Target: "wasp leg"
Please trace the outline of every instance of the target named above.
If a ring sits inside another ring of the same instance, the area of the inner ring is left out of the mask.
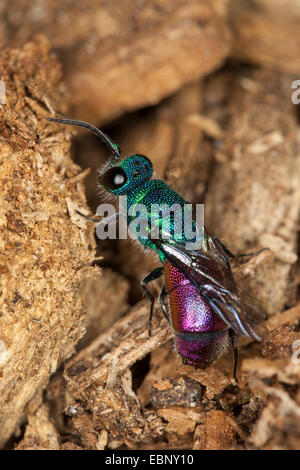
[[[223,252],[224,254],[233,259],[240,258],[244,257],[244,258],[248,257],[250,258],[257,255],[263,251],[268,250],[268,248],[263,248],[254,252],[238,254],[233,254],[217,237],[213,237],[213,240],[217,243],[219,247]]]
[[[98,219],[90,217],[84,214],[77,210],[75,211],[82,217],[83,217],[88,220],[95,223],[98,223],[99,221]]]
[[[154,297],[146,286],[149,282],[153,281],[159,278],[163,275],[163,267],[160,267],[156,268],[151,272],[141,281],[141,285],[145,293],[151,302],[149,320],[149,337],[151,337],[151,333],[152,319],[153,313]]]
[[[106,225],[113,222],[117,221],[120,215],[121,214],[118,213],[114,214],[108,218],[105,219],[103,223],[105,222],[105,226]],[[102,221],[101,217],[100,219],[93,218],[86,215],[77,210],[75,211],[81,216],[92,222],[97,223],[101,222]]]
[[[237,338],[236,334],[232,328],[230,328],[229,331],[229,335],[231,342],[233,350],[233,377],[237,384],[238,384],[238,382],[236,374],[238,361],[238,353],[237,342]]]
[[[164,284],[163,286],[158,297],[158,301],[162,310],[163,314],[169,323],[170,323],[170,320],[168,312],[165,304],[165,300],[168,293]]]

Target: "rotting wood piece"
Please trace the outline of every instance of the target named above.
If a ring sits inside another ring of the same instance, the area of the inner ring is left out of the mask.
[[[71,199],[82,208],[86,205],[82,182],[69,183],[82,170],[69,159],[70,134],[47,123],[44,118],[51,113],[51,106],[63,107],[60,66],[54,57],[49,54],[49,43],[42,37],[35,43],[27,43],[22,48],[2,50],[0,56],[0,75],[6,89],[5,103],[0,105],[0,184],[1,192],[0,235],[0,414],[0,447],[6,442],[25,418],[27,404],[35,397],[40,397],[34,402],[38,407],[42,399],[41,392],[63,359],[67,358],[84,332],[85,317],[79,292],[81,283],[98,269],[89,267],[95,255],[94,235],[89,226],[79,227],[73,224],[68,212],[66,200]]]
[[[65,79],[68,84],[71,114],[87,121],[93,121],[100,124],[131,110],[158,103],[161,99],[173,93],[184,85],[206,75],[221,65],[229,54],[230,48],[230,33],[224,21],[213,8],[213,2],[206,0],[165,0],[161,3],[154,0],[141,1],[133,0],[116,0],[112,2],[101,0],[90,2],[88,7],[80,0],[75,0],[70,4],[54,0],[42,4],[37,0],[31,3],[31,8],[20,0],[12,2],[5,0],[1,9],[3,26],[0,30],[0,43],[19,43],[27,40],[37,33],[44,32],[57,52],[65,73]]]

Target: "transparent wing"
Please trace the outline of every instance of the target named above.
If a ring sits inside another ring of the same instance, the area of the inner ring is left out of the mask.
[[[239,283],[239,280],[236,282],[231,274],[234,285],[235,290],[238,297],[242,305],[246,308],[248,321],[252,321],[256,326],[257,324],[257,329],[261,329],[262,336],[264,336],[267,332],[266,328],[262,325],[258,326],[267,318],[265,313],[254,297],[250,295],[243,289]],[[230,264],[221,246],[213,239],[210,236],[208,239],[210,253],[211,253],[223,263],[228,269],[231,272]]]
[[[249,337],[261,342],[265,335],[266,330],[261,323],[265,316],[258,310],[249,305],[249,298],[244,302],[245,294],[235,283],[228,260],[224,254],[212,239],[208,236],[206,249],[196,250],[187,250],[184,243],[178,242],[173,240],[169,241],[153,240],[152,241],[172,264],[176,266],[185,276],[199,291],[211,306],[215,313],[230,327],[238,333]]]

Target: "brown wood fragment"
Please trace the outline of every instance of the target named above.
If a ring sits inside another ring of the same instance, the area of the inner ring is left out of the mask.
[[[196,424],[203,419],[203,413],[197,410],[178,408],[175,407],[171,408],[166,408],[158,410],[158,415],[162,416],[168,423],[166,427],[166,431],[170,433],[174,433],[180,436],[183,436],[188,433],[192,433],[195,429]]]
[[[249,2],[242,2],[239,0],[232,0],[229,15],[230,25],[234,35],[232,56],[244,62],[248,62],[261,65],[277,70],[293,73],[299,73],[300,69],[299,48],[300,48],[299,11],[299,4],[292,0],[274,3],[267,0],[261,0]]]
[[[213,8],[213,2],[205,0],[168,0],[158,3],[154,0],[140,3],[135,0],[118,0],[112,5],[103,0],[94,2],[87,8],[78,0],[72,2],[72,7],[56,0],[52,0],[40,6],[37,0],[29,10],[21,1],[12,2],[5,1],[1,10],[4,26],[0,31],[0,42],[18,42],[26,40],[36,33],[44,32],[55,47],[64,66],[65,76],[69,86],[69,102],[72,114],[88,121],[104,122],[127,111],[147,105],[158,103],[162,98],[176,91],[184,84],[195,80],[211,72],[222,64],[230,50],[230,34],[224,21]]]
[[[222,410],[213,410],[205,413],[204,423],[196,428],[194,450],[229,450],[233,448],[236,442],[235,432],[232,421]]]
[[[127,302],[128,300],[129,283],[124,277],[113,271],[107,268],[103,268],[101,277],[98,276],[92,277],[83,285],[82,296],[84,300],[84,306],[86,310],[88,318],[87,330],[85,335],[80,341],[78,347],[81,348],[89,344],[101,333],[111,326],[128,310],[129,306]]]
[[[198,405],[199,406],[201,402],[202,388],[199,383],[187,377],[181,377],[174,379],[170,379],[166,378],[154,383],[151,391],[152,405],[155,408],[166,408],[172,406],[194,407]]]
[[[234,90],[229,102],[231,119],[228,125],[223,150],[227,154],[228,160],[217,164],[209,185],[205,207],[205,220],[209,229],[224,242],[233,253],[244,252],[254,247],[269,247],[274,250],[275,259],[270,259],[264,267],[248,285],[250,293],[261,300],[264,308],[271,313],[276,313],[282,310],[285,305],[294,300],[291,265],[296,261],[296,231],[300,202],[300,153],[298,124],[293,106],[290,100],[290,76],[276,74],[261,70],[251,72],[244,70],[236,77],[232,86]],[[250,87],[244,85],[244,77],[256,86]]]
[[[155,317],[154,324],[159,320],[161,327],[154,329],[152,337],[148,337],[148,328],[149,306],[148,301],[143,301],[134,308],[130,314],[120,320],[108,330],[98,337],[88,346],[80,352],[67,364],[65,374],[66,379],[72,392],[78,389],[83,391],[89,387],[89,383],[95,382],[104,384],[109,376],[113,375],[116,377],[123,373],[138,360],[143,358],[147,354],[161,344],[167,341],[171,336],[171,332],[165,319],[161,319],[158,307],[154,313]],[[89,370],[92,365],[92,371]]]
[[[299,447],[300,429],[299,425],[300,421],[300,408],[298,403],[285,391],[278,388],[267,386],[262,382],[256,382],[256,387],[263,391],[264,394],[269,397],[268,403],[262,412],[257,422],[254,430],[249,442],[257,448],[265,450],[297,450]]]
[[[267,322],[267,326],[270,331],[283,325],[287,325],[296,326],[299,321],[300,317],[300,305],[298,302],[293,308],[286,310],[280,314],[275,316],[270,317]]]
[[[161,434],[164,428],[160,418],[154,412],[142,413],[139,401],[132,389],[130,367],[138,360],[169,339],[172,332],[167,328],[165,320],[160,320],[161,326],[157,328],[155,320],[152,337],[148,338],[148,324],[149,306],[143,302],[139,305],[126,317],[118,321],[115,325],[100,336],[89,346],[81,351],[66,365],[65,376],[68,390],[76,400],[76,405],[70,405],[66,412],[72,419],[75,430],[79,430],[84,439],[85,444],[89,449],[94,446],[89,437],[93,430],[106,430],[109,434],[108,447],[118,446],[125,443],[131,446],[139,442],[146,442]],[[80,412],[77,410],[80,403]],[[160,313],[156,311],[158,318]]]
[[[60,450],[59,438],[59,434],[49,419],[49,411],[44,404],[41,408],[36,411],[34,415],[29,415],[25,435],[21,442],[17,445],[17,450]]]
[[[264,346],[262,350],[263,356],[269,359],[275,359],[286,358],[291,359],[293,352],[292,346],[294,342],[299,341],[300,346],[300,333],[292,331],[289,326],[281,326],[275,330],[270,333],[264,342]]]
[[[0,263],[1,267],[0,290],[0,446],[4,444],[22,422],[26,413],[26,405],[33,399],[34,407],[41,404],[41,391],[47,384],[49,377],[57,368],[63,359],[69,356],[84,331],[85,316],[79,292],[81,282],[90,276],[89,266],[83,274],[81,267],[90,264],[94,257],[93,234],[88,227],[84,233],[90,249],[82,243],[80,231],[71,221],[67,211],[66,198],[76,198],[83,207],[86,203],[82,184],[67,188],[68,176],[80,170],[69,158],[69,135],[63,130],[58,131],[44,121],[47,108],[40,115],[41,97],[47,97],[55,107],[61,107],[63,102],[60,86],[61,74],[59,64],[49,53],[49,45],[43,37],[36,43],[27,43],[22,48],[2,50],[0,57],[0,75],[6,87],[6,103],[0,106],[0,177],[1,197],[0,234]],[[28,410],[32,416],[25,441],[34,447],[57,448],[57,439],[42,411],[33,415],[32,405]],[[49,443],[45,436],[49,427]],[[25,98],[30,95],[30,104]],[[33,103],[39,104],[36,108]]]

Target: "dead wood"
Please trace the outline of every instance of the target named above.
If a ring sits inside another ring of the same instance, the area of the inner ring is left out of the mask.
[[[205,204],[206,223],[214,235],[219,237],[233,252],[244,252],[252,248],[270,247],[276,258],[267,263],[260,276],[256,276],[250,287],[255,296],[261,299],[265,309],[271,313],[280,312],[286,303],[293,300],[292,267],[297,258],[296,232],[300,205],[300,159],[299,130],[295,109],[290,100],[290,89],[291,77],[261,70],[253,71],[245,70],[236,76],[231,85],[234,91],[229,101],[230,120],[227,124],[226,135],[222,149],[225,160],[217,163],[210,181]]]
[[[61,71],[58,62],[49,55],[49,44],[41,37],[38,43],[28,43],[21,49],[2,50],[0,58],[0,75],[6,87],[5,104],[0,105],[1,123],[0,150],[0,177],[1,199],[0,234],[1,310],[0,325],[0,444],[4,444],[24,418],[26,405],[35,396],[39,406],[42,399],[40,392],[47,385],[50,374],[56,370],[61,361],[72,354],[74,347],[84,333],[85,317],[79,292],[81,282],[97,269],[87,267],[93,259],[95,246],[94,237],[89,227],[77,227],[72,221],[68,212],[67,199],[82,207],[86,205],[82,183],[71,180],[82,171],[71,161],[69,153],[70,135],[46,123],[45,117],[51,113],[51,107],[64,106],[60,86]],[[28,425],[35,427],[38,420],[44,421],[44,411]],[[39,446],[44,446],[44,436]]]
[[[229,398],[232,387],[231,356],[227,355],[207,370],[196,370],[191,367],[182,365],[168,343],[164,345],[172,336],[170,328],[157,307],[155,311],[153,335],[149,338],[148,331],[149,305],[147,301],[142,301],[128,314],[71,359],[65,366],[64,379],[60,376],[57,383],[65,382],[64,387],[55,385],[56,396],[65,396],[60,409],[71,419],[67,429],[73,436],[73,442],[86,448],[98,448],[105,437],[104,447],[113,448],[126,445],[130,448],[146,448],[162,437],[167,440],[170,447],[181,448],[194,436],[194,448],[218,448],[222,449],[234,447],[238,437],[247,435],[233,418],[232,411],[241,402],[245,407],[244,413],[254,396],[248,388],[248,378],[245,374],[241,376],[241,388],[238,396],[233,395]],[[137,361],[141,360],[152,351],[150,370],[137,390],[131,379],[135,377],[134,367]],[[277,341],[281,326],[277,324],[277,330],[270,332],[262,348],[264,356],[270,355]],[[291,337],[289,332],[287,336],[287,346],[298,337],[298,333]],[[284,317],[284,323],[291,322],[295,315],[291,314]],[[240,267],[241,271],[247,271],[247,265],[254,264],[252,260]],[[246,354],[242,364],[249,368],[249,360]],[[258,400],[255,410],[261,409],[262,405]],[[214,411],[222,404],[223,412]],[[220,435],[215,434],[214,428],[220,428]],[[253,419],[248,419],[252,423],[257,414],[253,412]]]
[[[287,0],[274,2],[267,0],[252,0],[245,2],[238,0],[232,0],[230,5],[229,14],[229,22],[234,35],[231,56],[242,61],[261,65],[276,70],[292,73],[299,73],[300,69],[299,49],[300,45],[300,36],[299,23],[300,17],[299,2],[296,0]]]
[[[163,449],[299,449],[300,360],[299,245],[300,167],[299,110],[291,103],[292,83],[299,71],[299,0],[136,1],[102,0],[64,2],[35,0],[31,2],[3,0],[0,9],[0,43],[6,46],[0,55],[0,174],[1,195],[0,236],[0,442],[10,449]],[[212,234],[218,236],[234,254],[266,247],[270,248],[251,258],[232,260],[233,271],[250,306],[268,311],[266,339],[260,344],[243,337],[239,338],[238,385],[233,381],[231,349],[205,370],[184,366],[174,350],[172,330],[156,305],[151,338],[148,334],[149,303],[143,298],[139,282],[159,261],[128,240],[94,241],[94,224],[78,214],[92,215],[105,198],[97,189],[97,171],[109,156],[106,148],[92,135],[79,134],[72,142],[72,152],[76,165],[70,158],[71,135],[77,131],[44,121],[58,110],[99,125],[123,148],[122,156],[138,152],[151,158],[156,177],[164,179],[189,202],[205,204],[205,223]]]
[[[230,34],[223,20],[216,12],[207,0],[168,0],[160,3],[155,0],[140,3],[135,0],[119,0],[112,3],[101,0],[91,2],[87,5],[78,0],[72,2],[72,7],[57,0],[52,0],[42,4],[37,0],[29,6],[22,1],[4,2],[2,9],[2,27],[0,31],[0,42],[5,43],[18,42],[28,40],[33,34],[42,32],[47,35],[62,61],[69,92],[69,103],[72,114],[86,120],[102,123],[133,109],[158,103],[161,99],[177,90],[184,84],[200,78],[221,65],[229,53],[230,47]]]

